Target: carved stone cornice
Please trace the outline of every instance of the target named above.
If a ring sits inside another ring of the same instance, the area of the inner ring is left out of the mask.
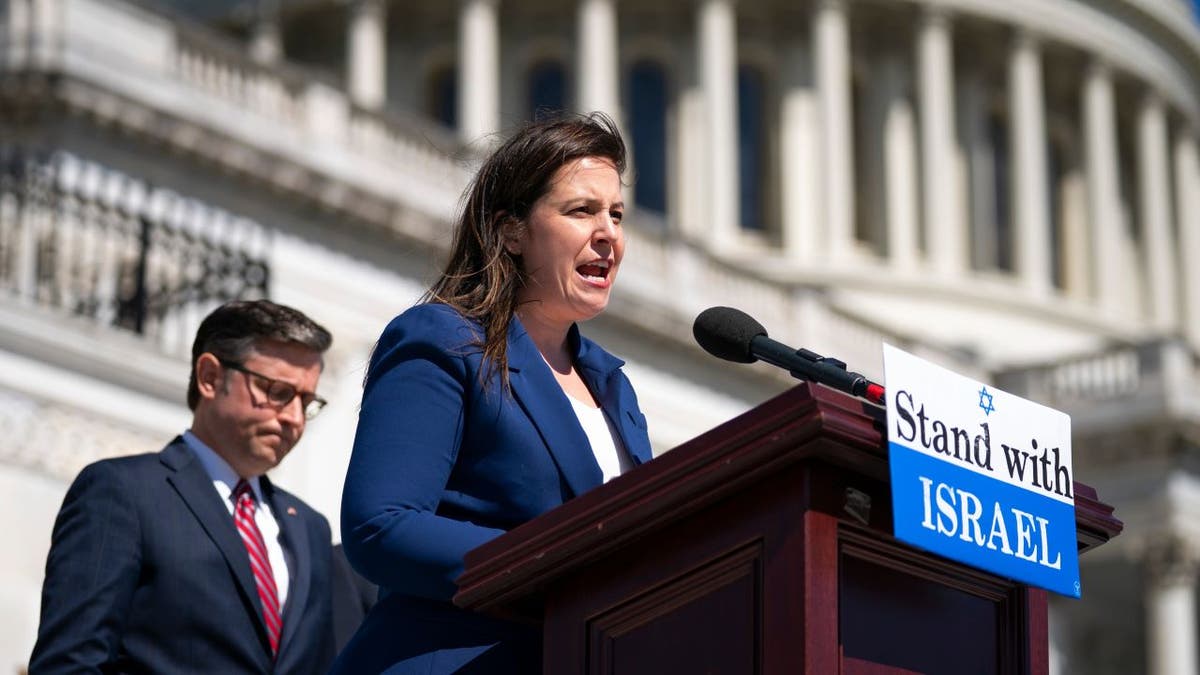
[[[161,448],[169,439],[154,431],[142,429],[70,406],[38,399],[9,390],[0,389],[0,467],[16,467],[68,482],[85,466],[100,459],[123,455],[155,451]]]

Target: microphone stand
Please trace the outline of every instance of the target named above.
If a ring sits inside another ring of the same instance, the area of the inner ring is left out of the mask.
[[[883,387],[870,381],[859,373],[847,370],[847,363],[837,359],[826,357],[804,348],[794,350],[764,335],[758,335],[751,341],[751,350],[754,355],[762,360],[789,371],[793,377],[820,383],[880,405],[885,405],[885,391]]]

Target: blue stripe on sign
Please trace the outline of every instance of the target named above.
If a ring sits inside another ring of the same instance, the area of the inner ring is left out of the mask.
[[[988,477],[891,442],[890,460],[895,536],[903,541],[975,567],[1071,597],[1080,597],[1074,506]]]

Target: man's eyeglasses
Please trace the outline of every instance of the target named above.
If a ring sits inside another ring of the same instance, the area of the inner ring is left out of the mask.
[[[221,365],[225,367],[259,379],[267,383],[262,388],[269,404],[273,407],[280,410],[290,404],[295,397],[300,396],[305,418],[309,420],[315,418],[326,405],[327,401],[314,393],[301,393],[294,385],[262,374],[249,369],[238,363],[222,359],[218,359]]]

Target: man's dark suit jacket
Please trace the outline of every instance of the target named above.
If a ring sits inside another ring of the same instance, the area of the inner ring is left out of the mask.
[[[327,520],[297,498],[261,479],[262,492],[280,523],[283,547],[293,561],[279,654],[273,661],[248,556],[230,514],[198,459],[180,437],[159,453],[104,460],[86,467],[70,488],[55,523],[43,590],[41,620],[29,670],[30,675],[73,672],[168,673],[251,673],[324,674],[334,655],[331,602],[331,537]]]

